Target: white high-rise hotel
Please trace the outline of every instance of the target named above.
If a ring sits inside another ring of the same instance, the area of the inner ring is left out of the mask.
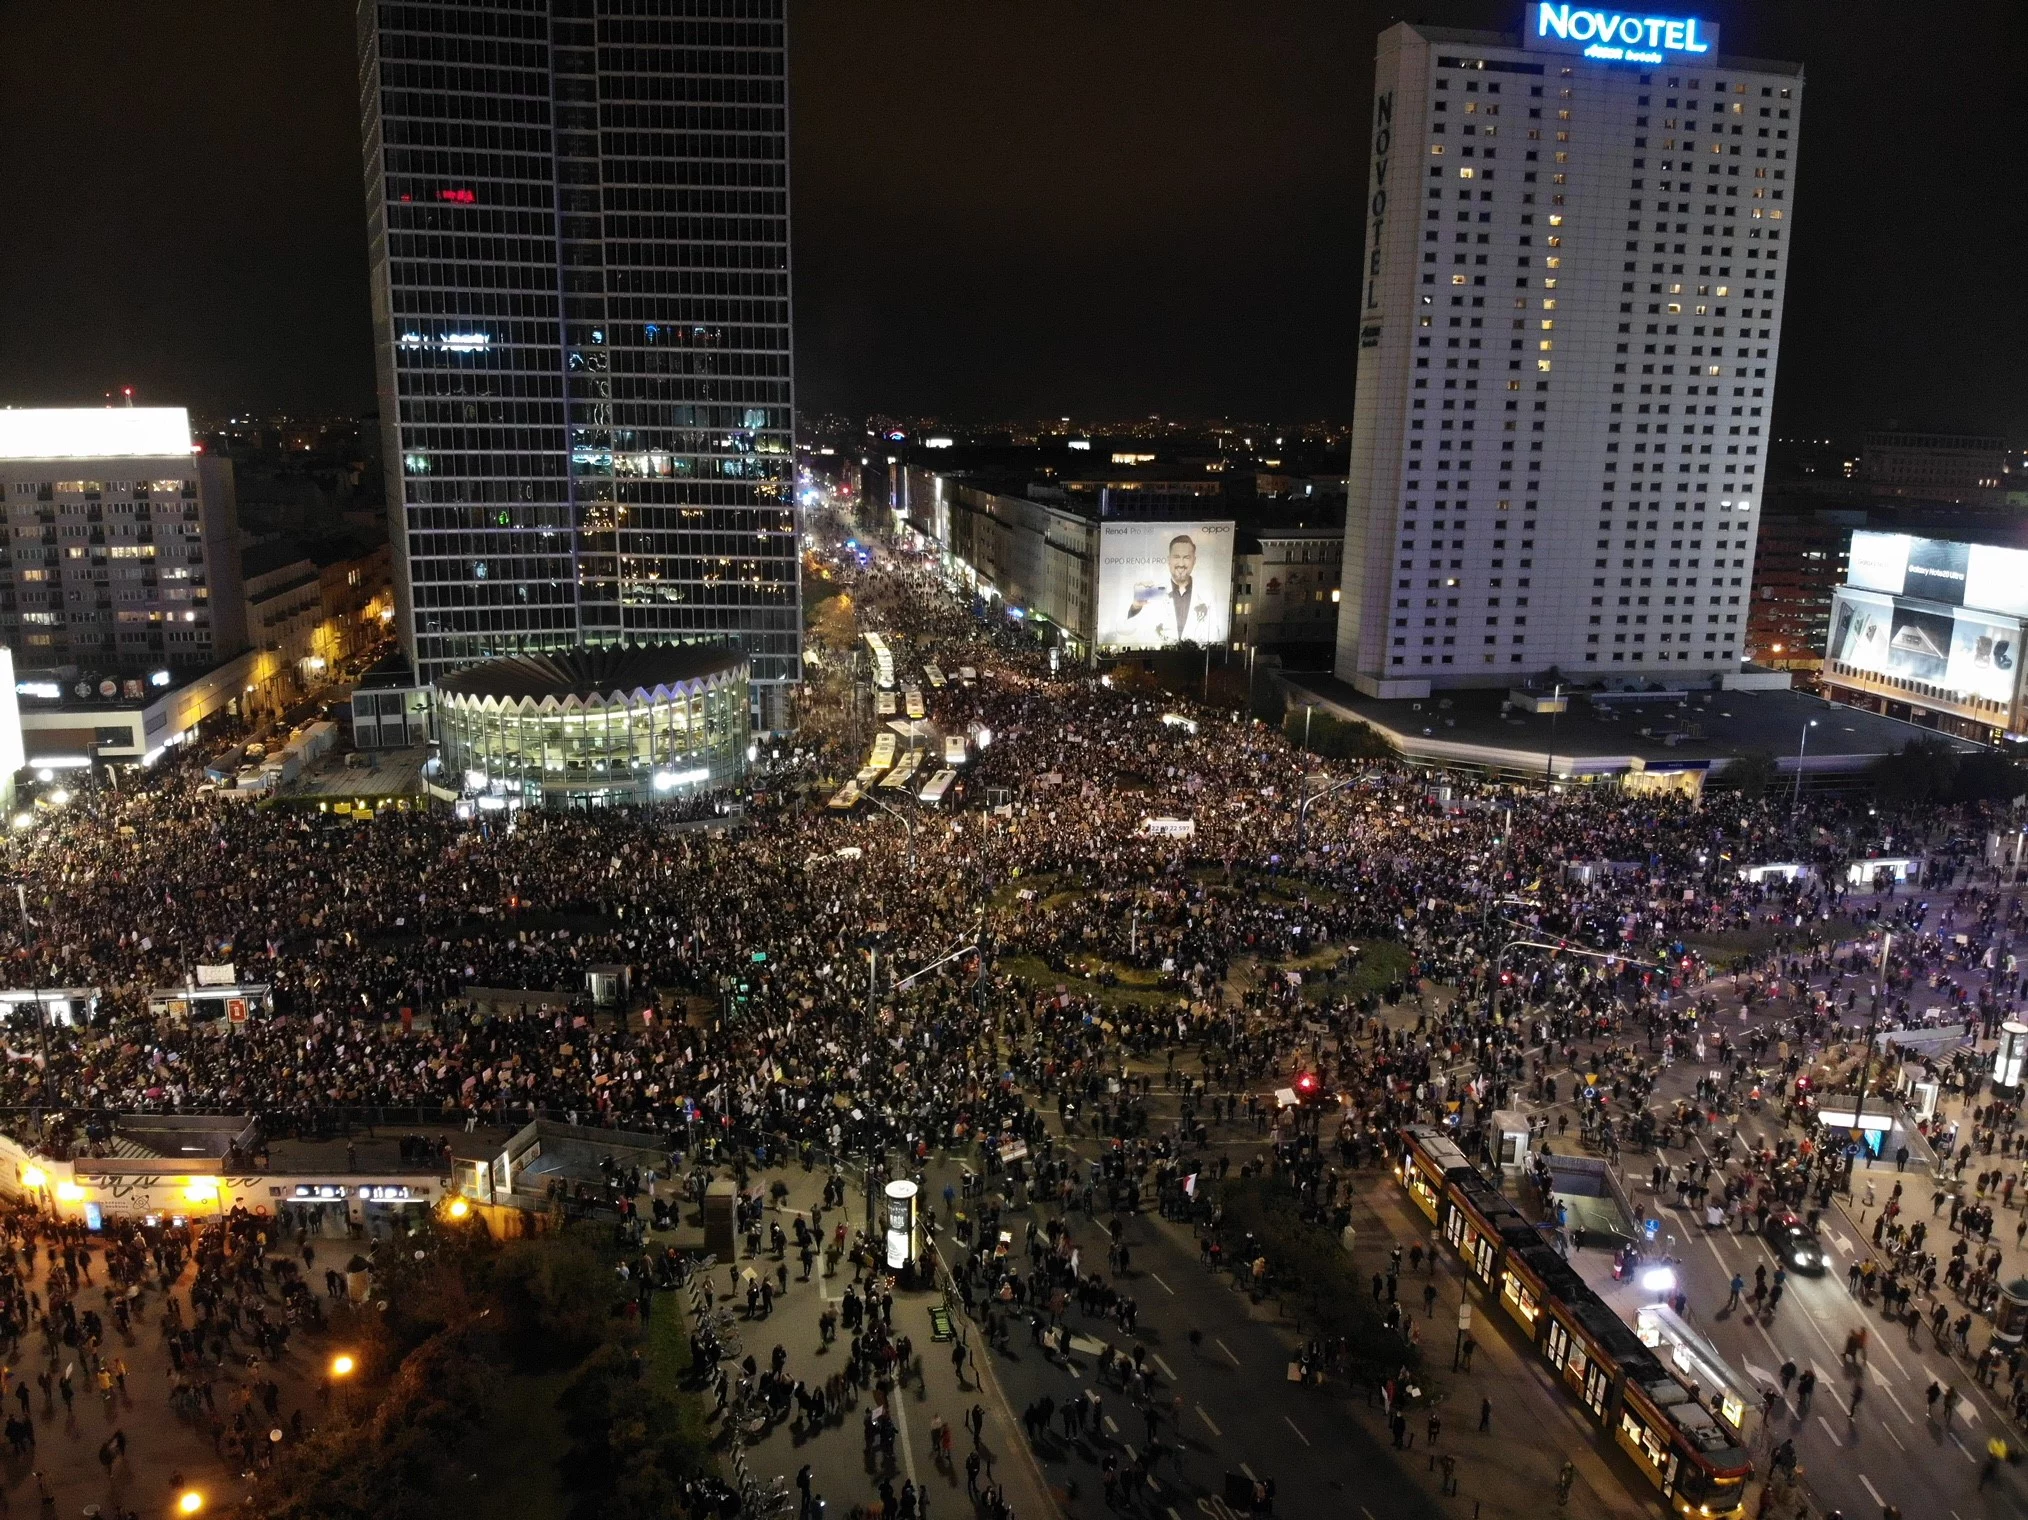
[[[1714,24],[1561,4],[1527,4],[1520,36],[1397,24],[1379,38],[1337,674],[1371,696],[1416,696],[1433,687],[1504,684],[1554,670],[1570,680],[1702,679],[1739,668],[1761,488],[1765,483],[1799,136],[1801,67],[1721,56]]]

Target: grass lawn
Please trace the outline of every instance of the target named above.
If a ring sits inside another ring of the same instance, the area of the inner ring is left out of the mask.
[[[688,1302],[687,1294],[675,1292],[658,1301],[658,1310],[648,1327],[641,1347],[649,1385],[675,1402],[680,1412],[682,1433],[687,1442],[700,1450],[710,1447],[713,1438],[705,1399],[680,1387],[692,1363],[684,1306]]]
[[[1412,958],[1406,947],[1398,942],[1387,940],[1368,940],[1361,945],[1362,952],[1345,986],[1346,994],[1355,997],[1381,992],[1393,983],[1406,978]]]
[[[1160,974],[1136,968],[1113,967],[1121,985],[1109,987],[1096,980],[1055,971],[1036,955],[1015,955],[1000,958],[999,968],[1011,974],[1034,992],[1053,993],[1058,985],[1064,986],[1074,995],[1091,998],[1110,1006],[1159,1007],[1174,1004],[1181,995],[1177,990],[1159,986]]]

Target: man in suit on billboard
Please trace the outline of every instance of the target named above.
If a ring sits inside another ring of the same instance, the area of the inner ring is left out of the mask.
[[[1211,607],[1195,585],[1194,574],[1197,562],[1197,544],[1189,534],[1179,534],[1170,540],[1167,551],[1168,584],[1144,584],[1137,587],[1127,617],[1140,629],[1147,629],[1151,643],[1167,646],[1190,638],[1201,642],[1210,621]]]

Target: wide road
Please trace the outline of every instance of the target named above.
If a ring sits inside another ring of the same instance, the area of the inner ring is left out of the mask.
[[[1145,1514],[1222,1517],[1225,1474],[1274,1480],[1276,1513],[1287,1516],[1339,1514],[1362,1520],[1422,1520],[1476,1505],[1482,1520],[1553,1513],[1556,1473],[1567,1458],[1579,1467],[1574,1514],[1643,1518],[1661,1513],[1659,1500],[1555,1388],[1541,1363],[1488,1321],[1492,1304],[1473,1289],[1477,1353],[1470,1375],[1449,1371],[1463,1271],[1453,1257],[1440,1262],[1430,1280],[1439,1290],[1433,1318],[1421,1315],[1423,1279],[1403,1280],[1402,1299],[1415,1305],[1432,1387],[1446,1391],[1437,1453],[1457,1458],[1458,1497],[1444,1500],[1428,1456],[1427,1409],[1413,1412],[1411,1450],[1393,1450],[1380,1408],[1337,1384],[1319,1389],[1290,1383],[1285,1372],[1301,1332],[1271,1301],[1257,1306],[1201,1264],[1191,1229],[1147,1210],[1123,1221],[1132,1264],[1114,1285],[1134,1298],[1139,1312],[1133,1333],[1071,1306],[1066,1319],[1081,1342],[1066,1363],[1049,1358],[1018,1325],[994,1369],[1015,1415],[1045,1396],[1061,1406],[1095,1388],[1103,1401],[1103,1439],[1065,1440],[1060,1416],[1035,1449],[1053,1486],[1074,1492],[1072,1516],[1102,1513],[1100,1464],[1110,1449],[1124,1466],[1150,1444],[1145,1418],[1117,1386],[1099,1382],[1096,1361],[1100,1341],[1125,1354],[1146,1347],[1157,1411],[1155,1485],[1141,1500]],[[1360,1270],[1383,1269],[1391,1246],[1427,1242],[1431,1232],[1385,1171],[1375,1170],[1355,1212]],[[1109,1214],[1091,1220],[1079,1213],[1068,1221],[1087,1273],[1107,1261]],[[1265,1146],[1237,1125],[1212,1139],[1240,1164]],[[1151,1132],[1173,1120],[1178,1099],[1158,1090],[1149,1101]],[[956,1179],[956,1166],[936,1165],[925,1176],[925,1191],[940,1210],[942,1185]],[[1061,1135],[1051,1114],[1050,1129],[1082,1155],[1096,1155],[1098,1142]],[[1477,1431],[1481,1399],[1495,1406],[1491,1432]],[[1006,1219],[1018,1240],[1026,1212]]]
[[[1659,1199],[1648,1188],[1654,1156],[1629,1149],[1621,1156],[1631,1197],[1660,1215],[1689,1300],[1689,1318],[1735,1367],[1765,1389],[1786,1360],[1816,1371],[1819,1386],[1807,1411],[1791,1389],[1752,1451],[1761,1470],[1774,1443],[1793,1438],[1806,1484],[1821,1501],[1850,1517],[1878,1515],[1885,1504],[1898,1504],[1905,1515],[1970,1520],[2028,1515],[2028,1467],[2003,1467],[1982,1492],[1977,1487],[1988,1439],[1998,1432],[2018,1448],[2021,1434],[2002,1406],[2001,1395],[1975,1385],[1970,1360],[1937,1350],[1925,1325],[1910,1333],[1855,1298],[1846,1287],[1846,1269],[1869,1256],[1874,1212],[1860,1207],[1867,1178],[1883,1203],[1897,1179],[1905,1183],[1904,1220],[1929,1219],[1935,1183],[1923,1157],[1898,1176],[1890,1162],[1859,1173],[1858,1199],[1840,1199],[1822,1218],[1830,1271],[1814,1278],[1791,1272],[1780,1309],[1771,1317],[1725,1308],[1735,1272],[1752,1285],[1756,1266],[1775,1272],[1774,1254],[1758,1236],[1706,1230],[1697,1211],[1676,1209],[1672,1186]],[[1577,1262],[1595,1289],[1627,1319],[1649,1295],[1611,1280],[1604,1255],[1585,1254]],[[1659,1080],[1649,1108],[1661,1115],[1690,1094],[1707,1065],[1681,1060]],[[1719,1024],[1735,1037],[1786,1017],[1788,1009],[1759,1003],[1742,1024],[1729,986],[1720,986]],[[1783,1135],[1777,1102],[1742,1119],[1737,1130],[1755,1149]],[[1933,1380],[1962,1394],[1957,1414],[1947,1425],[1924,1401]],[[1853,1367],[1842,1358],[1848,1332],[1863,1327],[1869,1332],[1868,1365]],[[1711,1154],[1699,1136],[1662,1154],[1678,1170]],[[2012,1248],[2017,1213],[2002,1209],[1993,1238],[2010,1246],[2010,1276],[2023,1262]],[[1947,1214],[1932,1220],[1928,1247],[1944,1260],[1958,1237],[1946,1231]],[[1974,1352],[1985,1347],[1991,1325],[1981,1317],[1970,1334]],[[1975,1157],[1965,1182],[1996,1163]],[[1856,1383],[1865,1389],[1855,1417],[1849,1396]],[[1942,906],[1931,912],[1924,927],[1941,928]],[[1965,1306],[1945,1289],[1953,1320]],[[1558,1149],[1575,1147],[1576,1127]],[[1559,1090],[1573,1090],[1565,1074]],[[1966,977],[1975,989],[1983,975]]]

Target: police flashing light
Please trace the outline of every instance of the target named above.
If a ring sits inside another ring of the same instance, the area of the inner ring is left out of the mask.
[[[1524,45],[1529,49],[1577,53],[1593,60],[1648,64],[1701,61],[1716,54],[1719,43],[1719,26],[1696,18],[1665,17],[1592,8],[1544,0],[1530,6],[1524,30]]]

